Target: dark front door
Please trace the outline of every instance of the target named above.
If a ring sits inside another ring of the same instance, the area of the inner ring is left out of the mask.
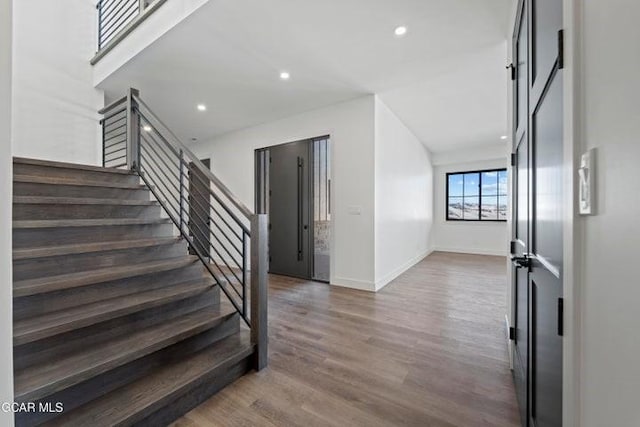
[[[563,286],[562,278],[563,256],[562,202],[563,126],[562,54],[562,0],[526,0],[521,2],[514,46],[516,62],[514,90],[514,157],[515,177],[513,242],[512,246],[515,308],[514,376],[524,426],[562,426],[562,376]]]
[[[188,173],[189,177],[189,232],[195,246],[203,257],[210,258],[210,203],[211,203],[209,190],[210,186],[209,178],[190,162]],[[210,159],[200,160],[206,168],[210,168]],[[190,247],[189,252],[195,255],[195,249]]]
[[[312,262],[313,250],[311,228],[312,199],[311,172],[311,144],[309,139],[297,142],[275,146],[269,149],[270,160],[269,169],[269,219],[270,223],[269,242],[269,273],[305,278],[312,278]]]

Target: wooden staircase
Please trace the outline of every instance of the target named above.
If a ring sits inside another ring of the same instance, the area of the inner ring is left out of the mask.
[[[248,332],[241,327],[237,311],[221,297],[219,288],[198,259],[190,255],[183,239],[175,236],[173,223],[162,216],[161,208],[135,174],[123,170],[45,161],[14,158],[13,236],[14,354],[15,401],[20,402],[50,403],[51,410],[16,414],[16,425],[70,425],[85,426],[130,425],[166,425],[248,371],[254,351]],[[56,412],[59,402],[65,411]]]

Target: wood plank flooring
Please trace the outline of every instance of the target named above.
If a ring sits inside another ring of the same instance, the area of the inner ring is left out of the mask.
[[[270,330],[269,367],[258,373],[249,373],[174,423],[174,427],[217,426],[501,426],[519,426],[515,395],[508,363],[504,326],[506,303],[506,263],[504,258],[473,255],[434,253],[376,294],[335,287],[323,284],[275,276],[270,277],[269,314]]]

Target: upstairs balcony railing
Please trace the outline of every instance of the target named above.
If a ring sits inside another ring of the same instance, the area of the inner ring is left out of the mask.
[[[103,56],[123,39],[164,3],[168,0],[99,0],[96,5],[97,11],[98,28],[97,41],[97,55],[92,59],[91,63],[94,64]]]
[[[197,256],[223,293],[251,330],[251,336],[256,352],[256,369],[262,369],[267,363],[267,214],[253,214],[191,151],[153,112],[142,100],[137,90],[131,88],[127,95],[99,111],[102,116],[103,152],[103,166],[125,168],[135,171],[148,187],[189,246],[191,253]]]

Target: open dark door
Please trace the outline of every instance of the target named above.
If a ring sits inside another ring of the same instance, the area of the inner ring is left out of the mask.
[[[530,424],[539,427],[562,426],[562,379],[563,283],[561,274],[563,266],[562,186],[563,182],[563,103],[562,48],[563,44],[562,21],[562,0],[532,0],[529,9],[531,20],[530,79],[531,85],[529,100],[532,167],[532,204],[533,220],[531,225],[530,320],[531,351],[530,382]]]
[[[312,277],[313,258],[312,219],[312,214],[311,147],[310,139],[276,146],[269,148],[270,163],[269,168],[269,220],[270,224],[269,239],[269,273],[280,274],[308,279]]]
[[[211,205],[209,188],[210,184],[209,179],[197,168],[191,163],[188,170],[189,184],[189,201],[190,235],[194,241],[194,245],[204,257],[210,258],[210,218],[209,206]],[[210,168],[210,158],[201,160],[205,167]],[[195,251],[190,246],[189,252],[195,255]]]
[[[514,377],[524,425],[540,427],[562,426],[562,376],[563,288],[562,275],[563,259],[562,194],[563,152],[562,26],[562,0],[525,0],[520,3],[518,23],[514,44],[514,53],[517,63],[514,75],[514,166],[515,170],[514,217],[512,252],[515,286],[514,298],[515,310]]]
[[[513,296],[514,306],[514,337],[513,372],[521,419],[525,424],[528,416],[528,381],[529,359],[528,345],[529,337],[529,271],[529,262],[527,258],[529,251],[529,224],[530,220],[529,201],[529,181],[528,104],[528,27],[526,7],[521,3],[516,25],[513,52],[515,69],[513,71],[514,87],[514,126],[513,187],[514,191],[512,241],[513,276],[514,286]]]

